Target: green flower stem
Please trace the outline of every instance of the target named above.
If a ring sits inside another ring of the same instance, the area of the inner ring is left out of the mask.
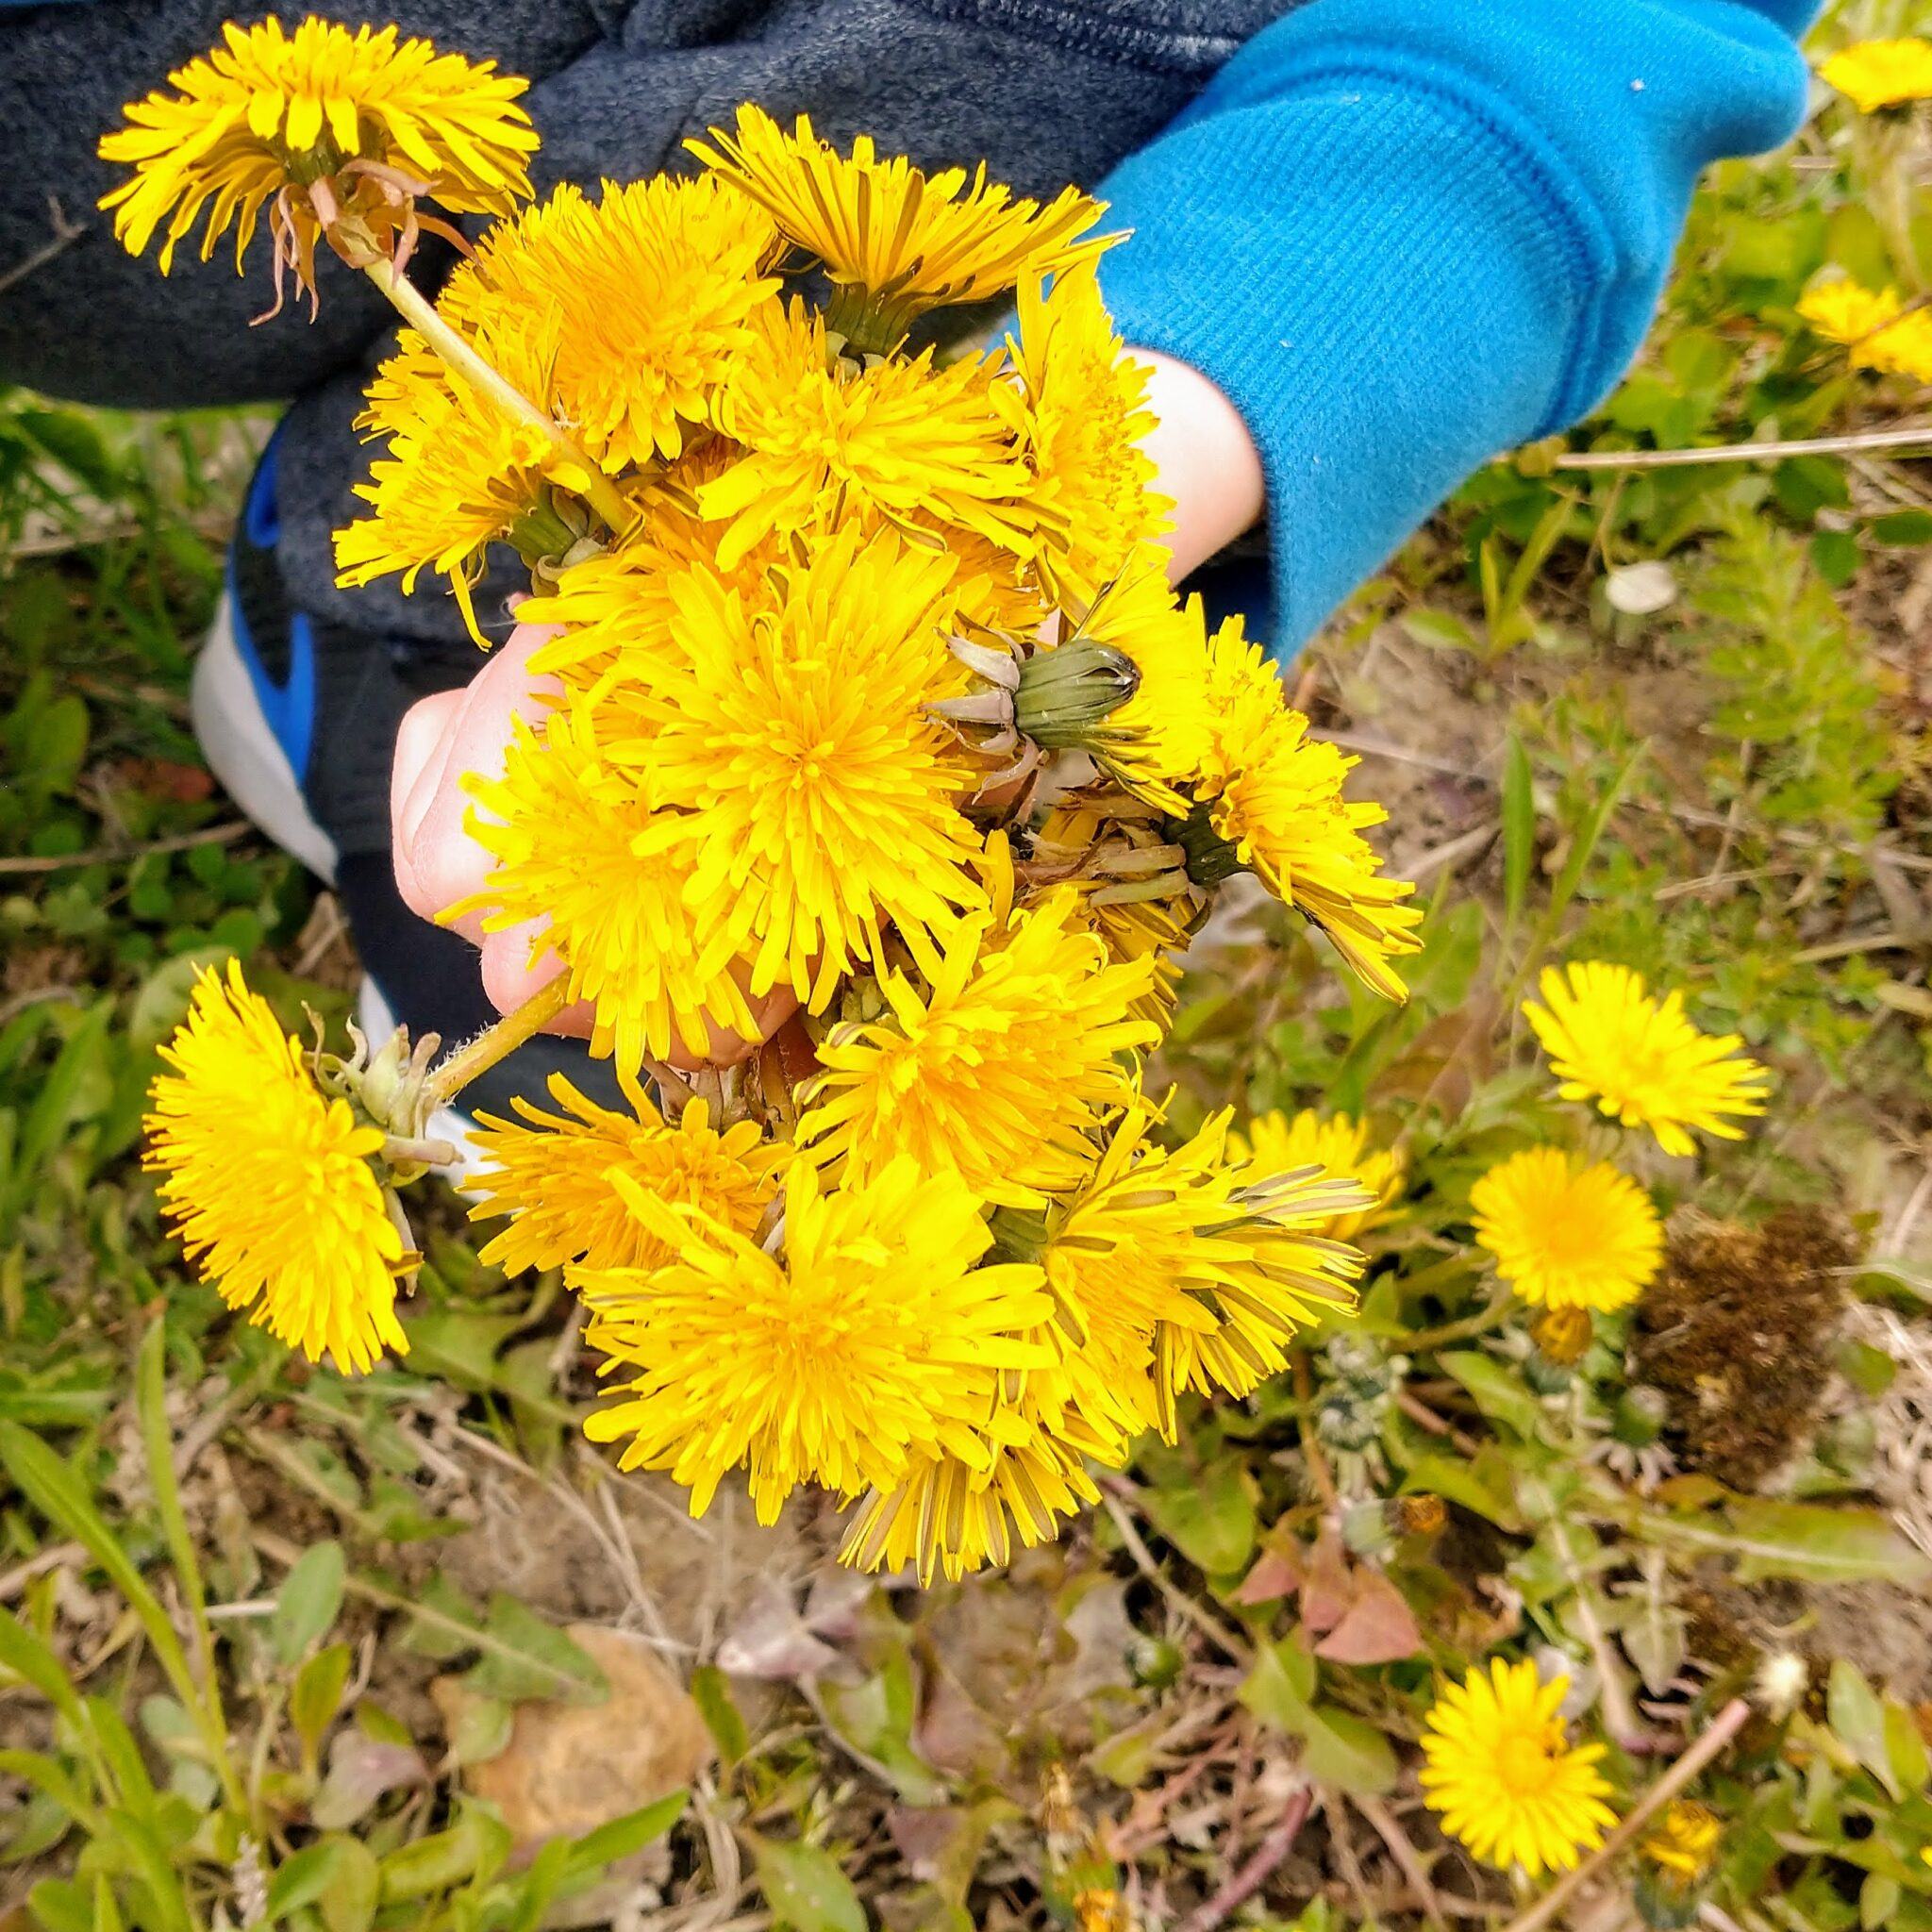
[[[1539,1901],[1510,1921],[1503,1932],[1543,1932],[1580,1888],[1641,1836],[1657,1811],[1696,1777],[1724,1750],[1751,1715],[1750,1702],[1740,1696],[1729,1702],[1700,1736],[1649,1790],[1598,1849],[1559,1878]]]
[[[1417,1354],[1438,1349],[1479,1336],[1504,1324],[1518,1306],[1513,1294],[1507,1291],[1475,1314],[1424,1330],[1410,1332],[1399,1338],[1400,1350],[1406,1354]]]
[[[384,256],[365,263],[363,273],[444,361],[494,401],[514,419],[541,431],[548,438],[560,457],[591,479],[581,492],[615,534],[623,532],[634,519],[631,507],[607,475],[546,413],[537,408],[493,368],[439,315],[434,307]]]
[[[559,973],[529,999],[443,1060],[430,1076],[429,1087],[432,1106],[447,1105],[468,1085],[541,1030],[571,1004],[567,973]]]

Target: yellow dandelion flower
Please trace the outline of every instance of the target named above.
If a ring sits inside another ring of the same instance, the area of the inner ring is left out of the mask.
[[[1709,1808],[1694,1800],[1674,1800],[1641,1845],[1641,1854],[1675,1881],[1677,1890],[1686,1890],[1698,1884],[1713,1865],[1724,1830],[1720,1820]]]
[[[1139,545],[1171,527],[1173,503],[1154,491],[1155,467],[1141,444],[1157,422],[1144,401],[1152,370],[1127,357],[1106,310],[1091,267],[1061,273],[1047,294],[1036,278],[1021,286],[1018,338],[1008,342],[1019,386],[999,398],[1022,441],[1032,478],[1028,502],[1038,523],[1037,570],[1059,602],[1083,608],[1129,564]]]
[[[1429,1714],[1422,1740],[1425,1765],[1419,1777],[1429,1807],[1442,1815],[1443,1826],[1477,1857],[1498,1869],[1519,1864],[1531,1878],[1575,1866],[1582,1851],[1597,1848],[1616,1816],[1606,1803],[1611,1789],[1596,1767],[1606,1749],[1600,1743],[1571,1747],[1558,1711],[1570,1685],[1566,1676],[1541,1684],[1535,1664],[1527,1659],[1512,1665],[1497,1658],[1488,1674],[1474,1669],[1461,1684],[1445,1685]]]
[[[593,1311],[591,1340],[612,1356],[618,1396],[586,1422],[592,1440],[623,1442],[622,1466],[663,1469],[691,1490],[692,1514],[703,1513],[727,1472],[743,1467],[760,1522],[771,1522],[790,1491],[809,1480],[843,1496],[902,1481],[915,1457],[947,1452],[982,1456],[975,1428],[991,1407],[996,1376],[1044,1361],[1044,1350],[1021,1339],[1048,1315],[1038,1269],[1012,1263],[977,1266],[991,1240],[977,1198],[952,1174],[923,1175],[904,1158],[887,1164],[864,1185],[825,1192],[809,1162],[794,1162],[785,1180],[781,1254],[775,1256],[700,1212],[637,1196],[633,1204],[676,1255],[641,1284],[625,1270],[575,1269],[571,1277]]]
[[[1610,1311],[1635,1300],[1657,1271],[1663,1249],[1662,1224],[1649,1195],[1635,1181],[1606,1162],[1593,1163],[1556,1147],[1521,1151],[1486,1172],[1472,1188],[1471,1202],[1476,1239],[1494,1257],[1497,1274],[1526,1302],[1539,1307]]]
[[[310,17],[289,35],[274,17],[247,28],[227,23],[223,45],[171,73],[167,87],[125,108],[126,125],[102,139],[100,156],[135,171],[101,200],[114,214],[114,233],[132,255],[141,256],[165,222],[158,265],[168,274],[175,246],[208,208],[200,253],[205,261],[229,227],[236,227],[238,272],[264,206],[293,190],[278,206],[300,263],[308,262],[322,225],[306,192],[311,183],[337,183],[337,196],[370,225],[391,220],[393,206],[379,186],[408,182],[452,212],[504,215],[531,192],[526,166],[540,141],[518,99],[528,83],[399,33],[394,25],[356,30]]]
[[[1819,336],[1846,346],[1849,364],[1932,383],[1932,310],[1918,308],[1907,311],[1895,288],[1875,291],[1840,275],[1815,282],[1799,299],[1797,312]]]
[[[370,480],[353,487],[375,512],[333,532],[337,582],[353,588],[399,573],[405,591],[412,591],[423,570],[430,567],[448,580],[471,635],[480,646],[487,643],[477,623],[471,591],[486,568],[489,546],[504,538],[541,503],[554,447],[541,428],[513,420],[473,391],[443,386],[424,395],[415,422],[393,434],[387,456],[372,462]]]
[[[823,321],[796,301],[761,311],[752,348],[736,361],[715,404],[718,427],[746,448],[741,460],[697,493],[703,515],[731,523],[718,557],[726,569],[765,536],[869,518],[908,526],[923,521],[960,528],[1024,554],[1028,549],[1027,469],[1015,456],[994,404],[995,358],[970,355],[936,369],[929,350],[913,358],[876,361],[863,370],[834,361]]]
[[[437,304],[444,318],[472,337],[499,326],[505,317],[555,314],[557,343],[548,401],[586,451],[610,472],[678,455],[709,417],[713,396],[730,366],[751,345],[754,313],[774,302],[778,281],[760,273],[776,242],[772,225],[758,208],[707,179],[678,180],[659,176],[622,186],[606,181],[596,201],[569,183],[486,237],[473,260],[458,270]]]
[[[518,1096],[512,1102],[520,1123],[481,1115],[474,1141],[490,1162],[469,1183],[479,1198],[470,1210],[473,1219],[510,1218],[483,1249],[481,1258],[512,1274],[586,1260],[591,1267],[648,1271],[673,1258],[673,1250],[632,1211],[613,1176],[663,1203],[687,1205],[736,1233],[750,1236],[777,1190],[777,1175],[789,1149],[764,1141],[758,1124],[746,1122],[714,1129],[705,1099],[692,1099],[675,1123],[668,1124],[640,1092],[632,1095],[633,1114],[618,1113],[590,1101],[560,1074],[552,1074],[548,1090],[563,1113],[551,1114]]]
[[[1277,1109],[1256,1117],[1245,1131],[1229,1134],[1230,1155],[1267,1174],[1314,1165],[1333,1178],[1355,1181],[1367,1191],[1374,1204],[1364,1210],[1337,1217],[1324,1232],[1332,1239],[1348,1242],[1390,1220],[1406,1177],[1406,1160],[1399,1152],[1372,1147],[1368,1124],[1342,1111],[1325,1116],[1306,1108],[1291,1118]]]
[[[1209,642],[1208,724],[1210,746],[1200,785],[1210,827],[1277,897],[1323,929],[1361,982],[1386,998],[1405,1000],[1407,991],[1389,961],[1421,948],[1413,930],[1423,915],[1406,903],[1413,885],[1377,876],[1382,861],[1360,834],[1388,816],[1378,805],[1344,801],[1341,788],[1357,760],[1307,736],[1307,719],[1288,708],[1277,672],[1259,645],[1247,641],[1236,618],[1223,625]]]
[[[698,1056],[708,1046],[708,1018],[752,1040],[758,1034],[735,974],[729,936],[698,921],[682,891],[692,862],[691,843],[667,841],[663,820],[631,776],[614,771],[592,744],[587,719],[562,710],[547,720],[541,737],[519,720],[501,779],[468,781],[479,808],[468,814],[470,831],[499,862],[480,891],[443,913],[446,921],[471,911],[483,912],[485,930],[499,931],[532,920],[543,924],[537,955],[554,954],[566,964],[571,999],[594,1006],[592,1051],[634,1071],[645,1054],[663,1059],[675,1041]]]
[[[1099,1501],[1099,1491],[1083,1464],[1083,1449],[1059,1441],[1011,1405],[996,1407],[982,1462],[953,1455],[921,1458],[904,1482],[869,1493],[859,1507],[840,1552],[840,1562],[868,1573],[913,1568],[924,1586],[941,1575],[952,1581],[988,1566],[1005,1567],[1015,1551],[1056,1541],[1064,1523]]]
[[[972,869],[981,841],[954,801],[971,783],[971,766],[925,706],[955,686],[959,674],[945,639],[951,561],[942,552],[914,550],[886,532],[867,541],[851,529],[820,547],[807,563],[774,570],[761,608],[701,566],[673,581],[669,646],[655,664],[633,663],[637,687],[623,701],[639,735],[611,744],[612,758],[636,765],[658,798],[681,809],[660,823],[664,840],[693,842],[685,897],[701,921],[731,934],[733,949],[750,959],[753,995],[783,982],[821,1010],[840,978],[861,960],[882,968],[887,924],[918,954],[957,936],[960,912],[985,904]]]
[[[891,969],[878,976],[891,1016],[877,1023],[837,1027],[819,1050],[823,1071],[809,1089],[798,1138],[821,1160],[841,1159],[861,1179],[904,1152],[926,1171],[957,1171],[988,1198],[1024,1204],[1078,1183],[1091,1158],[1085,1140],[1097,1108],[1128,1100],[1133,1079],[1122,1058],[1154,1042],[1158,1029],[1130,1013],[1151,980],[1151,968],[1110,963],[1099,940],[1079,926],[1077,894],[1061,889],[993,935],[977,920],[928,969],[925,988]]]
[[[1932,41],[1915,36],[1857,42],[1827,58],[1819,72],[1827,84],[1849,97],[1862,114],[1932,97]]]
[[[1353,1308],[1361,1251],[1324,1232],[1338,1215],[1362,1211],[1368,1199],[1359,1184],[1309,1168],[1276,1174],[1238,1164],[1227,1146],[1231,1111],[1223,1111],[1178,1149],[1147,1149],[1119,1180],[1115,1265],[1171,1267],[1217,1319],[1210,1331],[1182,1321],[1162,1321],[1156,1328],[1155,1383],[1162,1434],[1175,1438],[1174,1398],[1187,1391],[1244,1396],[1284,1367],[1291,1338],[1329,1314]]]
[[[226,1303],[315,1362],[326,1355],[344,1374],[368,1371],[385,1347],[406,1354],[408,1341],[394,1313],[396,1276],[405,1260],[404,1240],[371,1162],[384,1141],[380,1127],[357,1122],[346,1100],[325,1095],[310,1077],[301,1044],[282,1031],[266,1003],[246,986],[238,962],[230,960],[225,980],[210,968],[197,975],[188,1018],[159,1054],[167,1068],[151,1087],[144,1166],[162,1174],[158,1193],[192,1261]]]
[[[1741,1053],[1739,1035],[1707,1036],[1685,1017],[1682,993],[1674,991],[1660,1000],[1645,993],[1643,978],[1627,967],[1594,961],[1544,970],[1539,981],[1543,1003],[1526,1002],[1523,1008],[1551,1061],[1562,1099],[1590,1102],[1625,1126],[1647,1127],[1666,1154],[1684,1156],[1695,1152],[1691,1129],[1736,1141],[1744,1131],[1732,1121],[1762,1114],[1771,1080],[1769,1070]]]
[[[970,179],[961,168],[928,174],[902,157],[879,160],[871,138],[859,135],[846,157],[817,137],[808,117],[800,115],[790,134],[759,108],[748,104],[739,109],[735,132],[717,127],[686,144],[715,175],[764,208],[789,242],[818,258],[834,287],[833,327],[872,352],[891,350],[918,314],[934,308],[985,301],[1017,285],[1024,275],[1046,274],[1093,258],[1117,238],[1083,239],[1105,208],[1070,187],[1044,207],[987,179],[983,164]]]

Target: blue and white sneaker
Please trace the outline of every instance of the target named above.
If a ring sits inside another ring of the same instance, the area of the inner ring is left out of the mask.
[[[475,952],[464,940],[414,915],[396,890],[389,839],[389,785],[395,738],[403,714],[419,697],[460,684],[475,668],[475,656],[438,656],[334,624],[292,607],[275,551],[280,526],[275,488],[279,430],[258,463],[229,554],[225,581],[214,624],[194,666],[192,693],[192,723],[210,769],[237,805],[268,836],[337,891],[364,967],[358,1023],[377,1042],[400,1022],[417,1038],[432,1030],[452,1046],[481,1030],[497,1016],[483,991]],[[593,1061],[580,1042],[545,1036],[531,1041],[468,1089],[465,1099],[488,1113],[506,1114],[513,1095],[542,1102],[549,1074],[562,1072],[588,1095],[608,1106],[623,1105],[608,1062]],[[450,1112],[432,1130],[469,1152],[469,1120]]]

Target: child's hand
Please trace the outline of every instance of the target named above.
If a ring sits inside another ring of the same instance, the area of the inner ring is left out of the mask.
[[[480,891],[495,861],[464,829],[472,799],[460,781],[465,773],[500,776],[514,718],[538,719],[558,689],[554,679],[531,677],[526,661],[551,630],[521,625],[466,687],[421,699],[405,717],[397,740],[391,784],[392,848],[397,882],[406,904],[426,920]],[[1259,458],[1239,413],[1219,389],[1193,369],[1150,351],[1135,355],[1155,367],[1148,400],[1160,421],[1146,444],[1158,468],[1156,487],[1177,502],[1172,541],[1175,576],[1186,575],[1257,521],[1264,490]],[[530,961],[538,926],[533,923],[485,935],[480,915],[469,912],[453,926],[480,948],[483,985],[493,1004],[506,1012],[523,1002],[562,969],[554,955]],[[781,988],[752,1006],[766,1039],[791,1017],[798,1002]],[[732,1030],[713,1027],[710,1058],[719,1065],[736,1062],[755,1049]],[[579,1005],[561,1015],[551,1030],[582,1037],[591,1033],[591,1008]],[[681,1051],[673,1054],[674,1065],[693,1064]]]
[[[475,802],[460,781],[466,773],[500,777],[515,717],[536,721],[560,689],[554,678],[531,676],[527,658],[555,630],[525,625],[495,651],[468,686],[423,698],[405,715],[396,744],[391,792],[393,863],[400,893],[411,909],[427,920],[482,890],[495,860],[466,830],[465,816]],[[499,1009],[507,1012],[525,1001],[562,969],[554,954],[531,962],[540,924],[530,922],[485,934],[481,914],[470,912],[454,921],[452,927],[479,947],[483,988]],[[796,1010],[796,999],[782,988],[751,1005],[766,1039]],[[708,1057],[714,1064],[732,1064],[756,1049],[732,1029],[713,1027]],[[581,1003],[561,1014],[549,1030],[582,1038],[591,1031],[591,1008]],[[698,1061],[676,1046],[671,1063],[688,1070]]]

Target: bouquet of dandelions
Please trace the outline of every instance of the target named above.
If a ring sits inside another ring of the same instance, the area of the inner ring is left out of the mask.
[[[464,1083],[571,1004],[587,1006],[632,1111],[609,1112],[555,1081],[553,1106],[482,1123],[481,1214],[507,1218],[485,1253],[510,1270],[562,1267],[609,1381],[588,1432],[690,1487],[694,1513],[739,1470],[762,1520],[807,1483],[857,1507],[844,1558],[957,1574],[1053,1535],[1145,1429],[1174,1436],[1182,1393],[1245,1395],[1280,1367],[1297,1328],[1350,1303],[1365,1191],[1346,1174],[1257,1157],[1220,1116],[1175,1147],[1140,1070],[1171,1016],[1181,948],[1223,879],[1245,868],[1325,933],[1350,970],[1391,999],[1419,916],[1361,836],[1382,812],[1341,795],[1350,760],[1307,736],[1262,648],[1171,593],[1143,437],[1145,370],[1124,358],[1094,279],[1102,206],[1071,190],[1042,206],[985,179],[832,147],[750,107],[692,149],[704,172],[526,201],[536,139],[512,79],[412,39],[311,21],[239,29],[127,112],[102,153],[134,171],[107,199],[126,247],[170,255],[207,209],[202,257],[232,227],[243,252],[266,209],[276,278],[314,295],[319,242],[385,291],[408,324],[369,390],[365,427],[388,443],[336,548],[343,582],[441,573],[465,609],[491,545],[511,545],[530,570],[525,621],[555,628],[529,663],[561,693],[475,792],[473,830],[499,863],[475,909],[505,926],[534,921],[562,971],[528,1004],[449,1057],[402,1037],[341,1057],[290,1040],[237,974],[204,975],[155,1088],[150,1157],[190,1254],[230,1304],[346,1373],[408,1345],[393,1305],[416,1259],[396,1194],[448,1155],[426,1129]],[[1018,330],[1000,347],[946,356],[908,338],[932,312],[1011,296]],[[795,1020],[737,1066],[679,1074],[739,1033],[774,991],[798,1002]],[[455,241],[463,257],[432,307],[403,275],[420,229]],[[428,204],[496,221],[473,249]]]

